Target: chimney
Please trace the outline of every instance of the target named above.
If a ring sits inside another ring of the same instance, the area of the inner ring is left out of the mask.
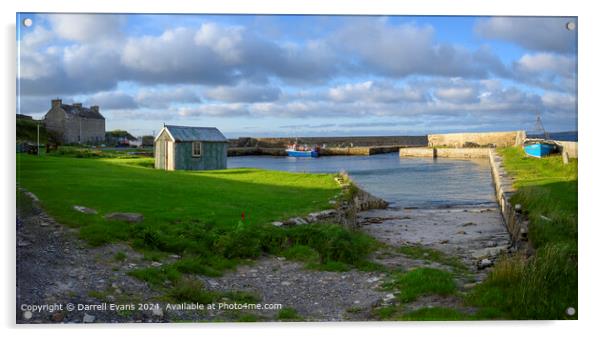
[[[91,106],[90,109],[98,113],[99,111],[99,106],[97,105],[93,105],[95,106]]]
[[[62,100],[58,98],[56,99],[51,100],[51,106],[52,108],[59,107],[62,105]]]
[[[82,103],[73,103],[72,106],[79,109],[82,108]]]

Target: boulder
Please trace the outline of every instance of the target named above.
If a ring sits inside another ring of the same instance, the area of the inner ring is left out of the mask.
[[[91,208],[90,208],[83,206],[75,205],[74,204],[73,209],[81,213],[90,214],[96,214],[99,213],[95,210]]]
[[[95,316],[87,314],[88,313],[85,313],[83,319],[83,323],[93,323],[95,319]]]
[[[105,220],[110,220],[123,221],[131,223],[138,223],[143,221],[143,215],[139,213],[123,213],[118,212],[114,213],[110,213],[105,215]]]

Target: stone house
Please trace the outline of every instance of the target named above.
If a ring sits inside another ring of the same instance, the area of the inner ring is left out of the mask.
[[[99,106],[83,107],[81,103],[63,104],[61,99],[53,99],[51,102],[51,108],[46,114],[43,121],[47,130],[57,133],[66,144],[77,143],[97,144],[105,142],[105,118],[99,113]]]
[[[193,127],[165,125],[154,140],[155,162],[155,168],[165,170],[210,170],[223,169],[227,168],[227,155],[228,141],[224,135],[215,127]]]

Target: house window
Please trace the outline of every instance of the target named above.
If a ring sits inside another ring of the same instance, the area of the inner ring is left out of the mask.
[[[200,157],[201,155],[201,143],[199,142],[193,142],[192,145],[192,156],[195,157]]]

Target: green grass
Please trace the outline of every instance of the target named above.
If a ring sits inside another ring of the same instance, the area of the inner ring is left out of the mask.
[[[458,257],[446,255],[446,254],[438,250],[422,246],[416,245],[407,245],[399,247],[398,251],[403,254],[411,258],[418,259],[435,262],[452,267],[456,273],[464,273],[468,272],[468,268]]]
[[[276,317],[278,320],[285,321],[298,321],[302,319],[294,308],[293,308],[286,307],[281,309],[278,313]]]
[[[470,303],[487,309],[499,311],[504,318],[517,319],[576,319],[577,315],[570,317],[566,315],[566,309],[570,307],[577,308],[577,181],[577,161],[573,159],[565,166],[559,156],[552,156],[541,159],[526,157],[520,148],[506,148],[500,150],[507,172],[515,178],[515,186],[518,192],[512,197],[512,202],[521,204],[529,219],[529,239],[536,250],[534,256],[528,259],[520,256],[509,257],[497,263],[490,275],[484,283],[476,287],[468,297]]]
[[[145,260],[162,261],[167,255],[178,254],[183,258],[161,266],[134,270],[130,274],[158,288],[173,287],[187,274],[218,276],[245,260],[268,254],[282,255],[305,262],[314,269],[334,271],[345,271],[355,267],[374,270],[378,267],[368,261],[368,255],[378,247],[378,243],[367,235],[332,224],[313,224],[284,228],[271,225],[271,221],[280,220],[331,207],[328,201],[341,191],[332,174],[305,174],[253,169],[237,169],[197,172],[165,172],[144,167],[153,158],[76,158],[69,155],[36,156],[18,155],[18,183],[38,196],[48,213],[62,223],[79,229],[80,236],[91,245],[100,245],[117,241],[125,241],[143,254]],[[110,212],[138,212],[144,214],[144,221],[137,224],[104,220],[103,215]],[[97,209],[98,215],[83,214],[73,210],[73,204]],[[240,219],[244,211],[245,220]],[[114,259],[124,258],[120,255]]]
[[[113,257],[115,261],[119,261],[120,262],[124,261],[127,257],[127,255],[123,252],[117,252]]]
[[[468,320],[472,318],[470,316],[457,310],[452,308],[440,307],[434,307],[430,308],[421,308],[411,312],[404,314],[400,317],[400,320],[417,321],[447,321]]]
[[[444,296],[453,294],[456,290],[456,286],[451,274],[442,270],[430,268],[418,268],[405,273],[394,274],[392,281],[384,285],[385,289],[399,290],[398,298],[403,303],[411,302],[424,295],[440,295]]]

